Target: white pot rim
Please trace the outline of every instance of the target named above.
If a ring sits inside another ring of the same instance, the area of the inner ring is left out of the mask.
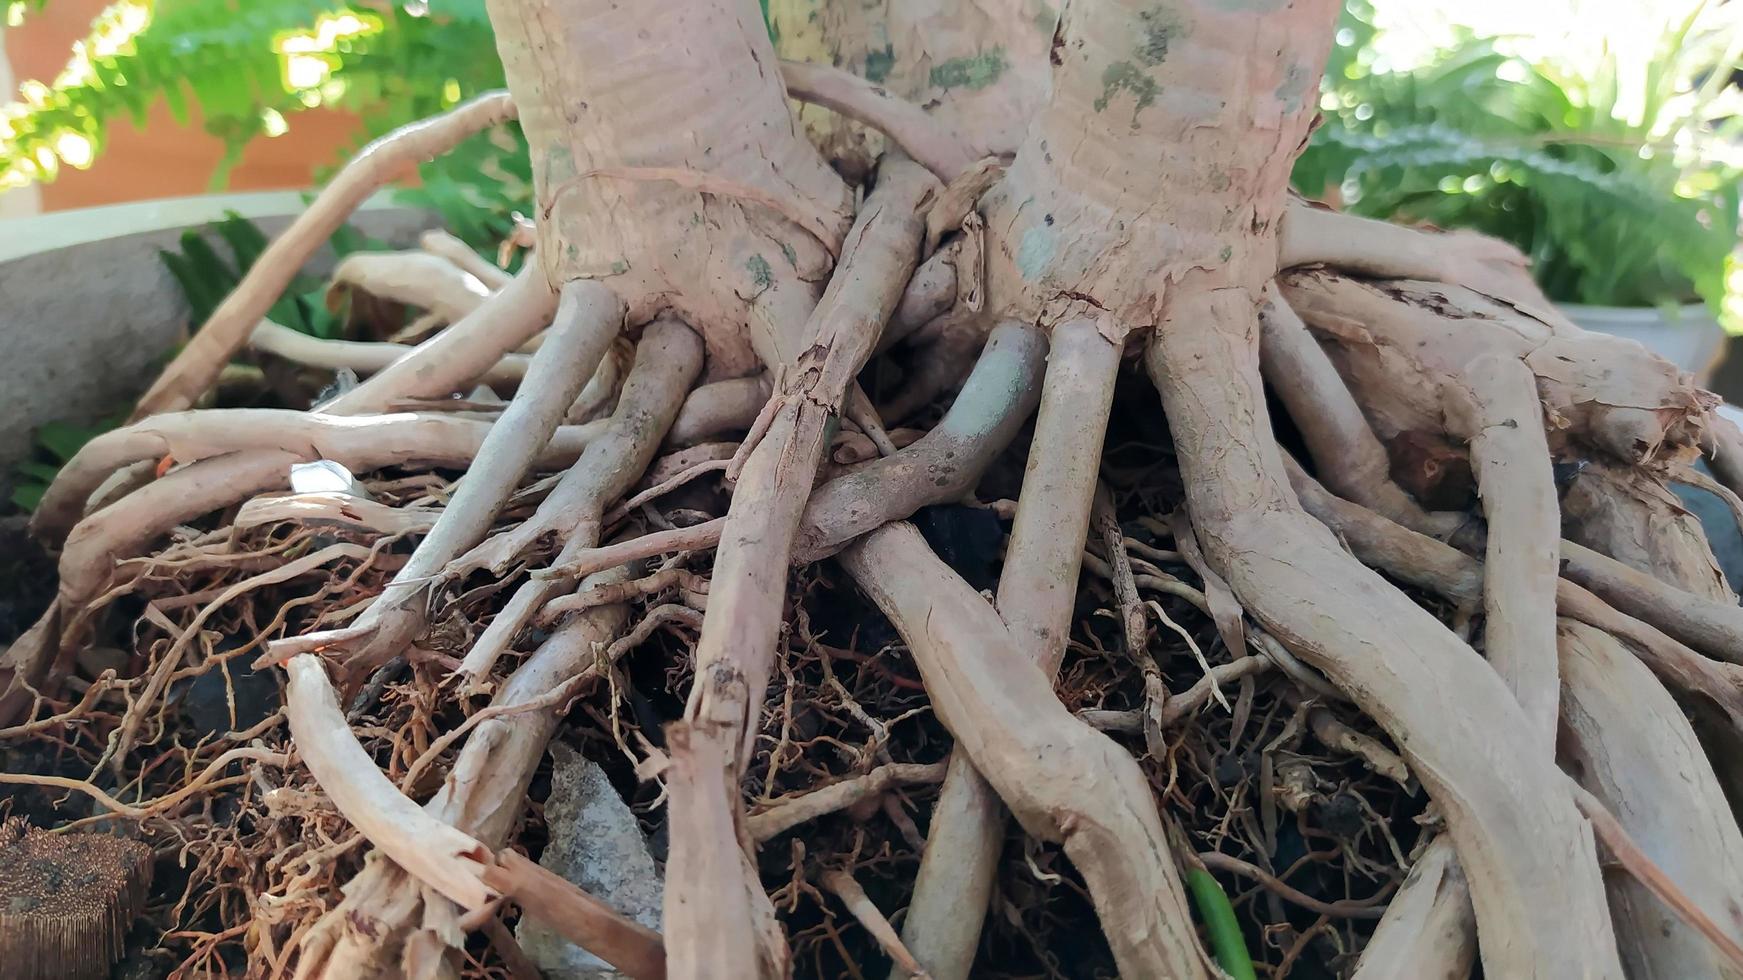
[[[1683,319],[1712,320],[1710,312],[1704,302],[1663,306],[1615,306],[1591,304],[1555,303],[1557,307],[1570,314],[1585,314],[1621,322],[1636,322],[1643,325],[1664,322],[1675,322]]]
[[[68,247],[143,233],[200,226],[221,220],[231,211],[251,220],[298,215],[307,209],[307,197],[312,191],[287,191],[226,192],[48,212],[31,216],[6,219],[1,225],[7,233],[0,237],[0,263]],[[391,189],[373,194],[358,210],[401,207]]]

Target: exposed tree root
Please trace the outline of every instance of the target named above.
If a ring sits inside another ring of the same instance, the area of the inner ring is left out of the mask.
[[[1282,467],[1255,454],[1238,461],[1226,447],[1269,444],[1257,403],[1256,344],[1243,376],[1206,372],[1204,354],[1174,346],[1166,327],[1149,356],[1182,458],[1195,524],[1212,560],[1226,563],[1226,575],[1250,613],[1296,653],[1324,672],[1389,731],[1443,810],[1472,888],[1487,967],[1503,975],[1549,975],[1579,961],[1594,975],[1616,975],[1614,940],[1602,901],[1591,837],[1565,795],[1557,794],[1549,758],[1519,753],[1513,747],[1529,743],[1525,719],[1494,673],[1445,629],[1347,556],[1297,509],[1290,494],[1275,483],[1255,501],[1253,477]],[[1239,331],[1242,297],[1232,295],[1197,307],[1190,315]],[[1440,708],[1448,700],[1493,709],[1483,717],[1451,716]],[[1182,433],[1206,434],[1222,429],[1214,452],[1207,443],[1183,444]],[[1256,431],[1228,432],[1229,419],[1260,420]],[[1171,372],[1169,365],[1197,363],[1198,371]],[[1209,409],[1227,401],[1232,390],[1246,403]],[[1195,471],[1200,460],[1222,473]],[[1386,670],[1373,668],[1385,649]],[[1555,897],[1537,893],[1554,883]],[[1193,487],[1206,488],[1194,503]]]
[[[701,369],[700,339],[687,327],[674,321],[658,321],[647,329],[607,430],[570,468],[530,518],[513,532],[500,534],[462,556],[453,556],[445,574],[461,575],[471,568],[497,565],[498,572],[541,535],[553,530],[562,541],[556,559],[560,563],[599,543],[605,508],[630,487],[652,458],[679,410],[678,393],[686,391]],[[571,583],[559,578],[531,579],[518,588],[458,667],[464,683],[469,686],[486,676],[494,663],[547,600]]]
[[[596,679],[604,672],[594,660],[594,651],[622,631],[627,613],[623,606],[603,606],[571,620],[558,630],[510,677],[490,703],[503,717],[478,723],[460,753],[447,780],[425,808],[435,819],[474,836],[487,846],[499,847],[505,842],[518,813],[521,797],[558,722],[560,705],[549,702],[551,692],[566,691],[579,680]],[[303,961],[339,975],[369,975],[388,966],[397,947],[416,926],[423,903],[430,901],[401,868],[382,860],[371,860],[346,890],[346,899],[312,929]],[[602,584],[622,576],[608,575],[596,578]]]
[[[316,338],[269,321],[262,321],[251,333],[248,344],[251,349],[305,366],[330,370],[350,370],[361,376],[368,376],[383,370],[414,349],[404,344],[376,341],[351,341]],[[525,354],[506,354],[493,366],[476,378],[480,383],[493,386],[516,384],[524,377],[529,360]]]
[[[475,310],[491,292],[478,278],[443,256],[424,251],[400,252],[359,252],[346,257],[334,269],[328,295],[331,304],[353,290],[423,309],[437,323],[452,322]]]
[[[1515,249],[1478,236],[1372,223],[1291,198],[1286,176],[1307,131],[1335,5],[1075,0],[1060,13],[1019,0],[769,4],[782,52],[749,0],[490,0],[488,6],[532,158],[537,217],[504,246],[535,249],[513,277],[441,232],[413,251],[347,260],[332,290],[388,299],[387,343],[313,340],[259,319],[299,264],[390,170],[518,113],[500,93],[372,146],[271,249],[147,396],[135,423],[90,441],[47,492],[34,527],[60,553],[58,597],[0,657],[7,807],[60,828],[119,821],[183,866],[148,911],[181,976],[246,968],[259,977],[490,977],[546,967],[530,918],[636,977],[892,974],[1216,976],[1205,947],[1279,977],[1308,962],[1330,977],[1493,976],[1743,976],[1743,842],[1732,807],[1743,735],[1743,615],[1700,527],[1667,489],[1704,453],[1722,498],[1743,483],[1743,439],[1688,377],[1632,344],[1579,330],[1546,300]],[[244,342],[269,361],[273,398],[308,405],[319,367],[367,375],[313,410],[190,408]],[[634,887],[618,893],[571,844],[634,852]],[[336,464],[333,487],[287,493],[293,464]],[[867,135],[789,97],[833,108],[893,147],[874,166]]]
[[[1443,387],[1452,431],[1469,440],[1472,464],[1489,529],[1484,570],[1484,648],[1488,661],[1508,684],[1544,748],[1555,745],[1558,689],[1555,654],[1555,594],[1559,568],[1558,501],[1534,378],[1520,361],[1484,354]]]
[[[1409,875],[1393,899],[1363,953],[1353,977],[1370,980],[1409,976],[1430,980],[1462,980],[1469,977],[1477,956],[1477,925],[1469,900],[1469,890],[1450,839],[1443,834],[1433,839],[1416,857]]]
[[[496,291],[506,286],[513,277],[500,267],[487,261],[460,239],[440,229],[434,229],[419,235],[419,247],[425,251],[445,258],[478,280],[490,291]]]
[[[872,533],[841,555],[845,565],[902,632],[922,671],[936,708],[966,753],[1029,833],[1060,842],[1089,885],[1098,913],[1123,974],[1152,977],[1209,977],[1211,966],[1191,929],[1186,900],[1153,799],[1131,757],[1053,702],[1044,669],[1031,662],[1007,662],[1010,645],[1033,642],[1006,627],[991,607],[934,556],[914,529],[898,523]]]
[[[1676,703],[1611,636],[1583,624],[1564,622],[1559,629],[1563,672],[1561,761],[1564,768],[1609,809],[1630,837],[1643,842],[1645,852],[1699,908],[1717,911],[1733,939],[1743,936],[1743,839],[1720,790],[1718,780]],[[1738,969],[1630,875],[1612,875],[1607,885],[1624,968],[1634,976],[1732,976]]]
[[[325,187],[308,210],[287,231],[273,241],[243,279],[139,401],[133,418],[188,408],[210,387],[229,358],[243,346],[252,330],[301,268],[366,198],[413,163],[440,154],[472,134],[513,117],[515,108],[506,92],[494,92],[465,103],[441,117],[405,126],[368,145]]]
[[[1055,328],[1035,436],[1037,444],[1073,448],[1054,457],[1031,453],[998,592],[998,605],[1015,650],[1051,677],[1059,668],[1074,602],[1078,567],[1087,535],[1105,415],[1111,402],[1120,349],[1101,335],[1093,322],[1077,321]],[[954,764],[940,797],[951,804],[936,811],[931,829],[938,842],[928,844],[910,909],[911,933],[903,937],[935,977],[966,977],[978,942],[979,925],[974,912],[986,907],[991,885],[991,871],[1004,821],[1003,806],[973,768]],[[955,786],[956,781],[983,785]],[[1177,892],[1178,880],[1167,877]]]
[[[1336,493],[1413,528],[1440,538],[1450,537],[1464,522],[1463,514],[1429,514],[1391,478],[1391,462],[1332,363],[1293,310],[1272,290],[1268,290],[1262,313],[1261,365],[1264,375],[1298,427],[1328,486]]]
[[[266,649],[268,658],[281,659],[305,652],[339,648],[347,669],[378,667],[401,652],[426,623],[432,582],[456,557],[479,542],[557,428],[621,328],[624,306],[607,290],[594,284],[577,282],[565,287],[551,339],[538,349],[522,391],[490,430],[475,462],[475,477],[465,482],[387,589],[355,623],[339,630],[275,641]]]
[[[969,167],[976,158],[963,142],[913,103],[889,97],[881,88],[853,74],[825,66],[787,61],[781,64],[781,74],[790,95],[798,99],[824,106],[885,133],[911,157],[941,181],[949,182]]]

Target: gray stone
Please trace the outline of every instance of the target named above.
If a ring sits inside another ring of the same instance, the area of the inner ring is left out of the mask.
[[[635,921],[657,931],[662,924],[663,881],[633,813],[612,786],[602,768],[558,741],[549,745],[554,761],[552,790],[544,812],[551,837],[539,863]],[[571,944],[530,917],[523,917],[517,929],[517,940],[548,980],[604,980],[621,976],[602,961]]]

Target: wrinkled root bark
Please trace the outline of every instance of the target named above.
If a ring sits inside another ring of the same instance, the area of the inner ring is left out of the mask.
[[[1478,236],[1372,223],[1292,198],[1287,177],[1309,131],[1336,4],[1110,0],[834,4],[737,0],[489,0],[509,87],[369,146],[276,242],[151,389],[132,424],[91,440],[49,487],[32,525],[58,554],[55,602],[0,658],[0,738],[8,759],[97,770],[8,774],[9,785],[79,791],[95,808],[28,799],[66,825],[121,820],[186,858],[188,895],[164,903],[194,975],[241,947],[254,974],[277,977],[477,976],[549,966],[509,926],[533,917],[630,976],[777,977],[814,970],[958,978],[1053,969],[1067,929],[1087,971],[1196,979],[1246,970],[1253,936],[1270,974],[1314,956],[1339,976],[1540,977],[1735,977],[1743,924],[1743,842],[1727,791],[1743,781],[1743,609],[1670,482],[1738,488],[1743,439],[1687,376],[1630,343],[1581,331],[1542,297],[1518,251]],[[413,251],[348,258],[330,288],[416,311],[379,341],[314,340],[260,319],[303,261],[389,173],[514,117],[529,143],[535,196],[516,275],[438,232]],[[188,410],[244,345],[260,359],[368,376],[311,410]],[[649,871],[625,893],[567,881],[556,841],[599,835]],[[583,778],[598,790],[578,819],[558,788]],[[332,476],[319,490],[291,476],[298,463]],[[1032,844],[1005,849],[1007,808]],[[1716,484],[1686,475],[1698,453],[1712,460]]]
[[[1012,662],[1011,652],[1027,642],[931,552],[914,528],[896,523],[871,534],[842,554],[843,563],[902,632],[922,671],[937,710],[979,772],[989,780],[1029,833],[1060,842],[1085,878],[1122,974],[1151,977],[1208,977],[1212,968],[1191,927],[1186,899],[1151,792],[1130,755],[1066,711],[1052,699],[1050,682],[1041,666],[1026,660]]]

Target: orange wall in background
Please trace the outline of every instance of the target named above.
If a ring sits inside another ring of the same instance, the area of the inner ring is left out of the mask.
[[[101,150],[91,168],[82,171],[63,166],[57,179],[41,187],[43,210],[48,211],[206,193],[223,154],[223,143],[203,130],[196,109],[188,126],[179,125],[161,100],[150,112],[143,130],[128,119],[112,122]],[[314,170],[333,163],[361,140],[361,122],[352,114],[324,108],[287,115],[288,133],[273,139],[257,139],[246,148],[241,161],[231,172],[225,191],[299,189],[315,184]],[[87,35],[91,21],[108,4],[108,0],[55,0],[42,10],[27,14],[22,26],[4,29],[6,53],[17,81],[36,79],[49,84],[65,65],[73,42]]]

